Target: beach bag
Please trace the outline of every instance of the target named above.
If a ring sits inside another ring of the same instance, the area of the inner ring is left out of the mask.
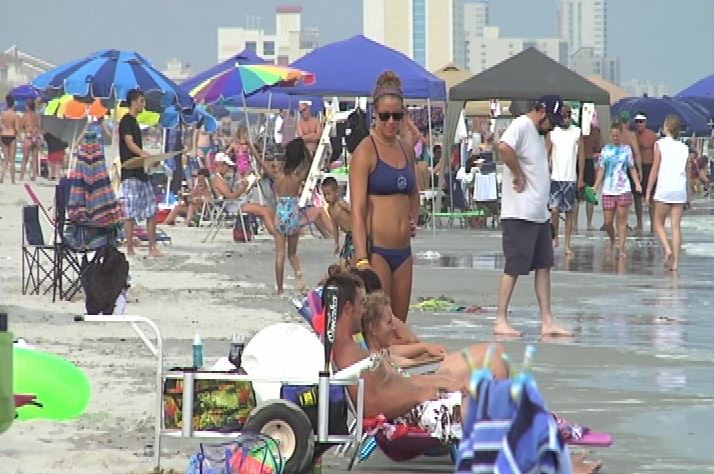
[[[257,405],[252,383],[247,381],[195,380],[194,387],[193,430],[200,431],[237,432],[242,428],[251,412]],[[167,429],[181,429],[183,424],[183,379],[167,379],[164,383],[163,392],[164,404],[164,424]]]
[[[129,270],[129,265],[125,255],[114,246],[105,246],[97,250],[93,258],[82,273],[81,281],[85,294],[85,304],[86,314],[113,314],[116,301],[118,297],[127,286],[127,282]]]
[[[224,443],[201,443],[199,452],[190,458],[187,474],[281,474],[284,469],[284,461],[280,452],[279,445],[273,438],[263,434],[241,433],[235,441]]]
[[[252,226],[252,219],[248,215],[244,215],[242,220],[244,221],[242,225],[240,216],[236,218],[233,230],[233,238],[234,242],[249,242],[253,239]]]

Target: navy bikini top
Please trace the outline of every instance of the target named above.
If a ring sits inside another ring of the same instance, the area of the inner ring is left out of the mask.
[[[383,161],[381,158],[374,138],[370,136],[377,156],[377,165],[370,174],[368,180],[367,193],[370,195],[378,195],[411,194],[416,184],[416,179],[413,167],[410,164],[409,159],[400,141],[399,145],[406,159],[406,166],[401,169],[396,168]]]

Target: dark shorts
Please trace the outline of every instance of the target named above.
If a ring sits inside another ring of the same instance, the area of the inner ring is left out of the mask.
[[[633,196],[641,197],[646,191],[646,190],[643,184],[642,188],[642,192],[637,192],[635,187],[635,183],[632,176],[632,169],[628,169],[628,170],[627,174],[630,185],[631,192]],[[640,176],[641,184],[642,182],[642,176]],[[639,169],[638,172],[639,174]]]
[[[594,186],[596,177],[595,166],[595,158],[589,159],[586,158],[584,168],[584,184],[588,186]]]
[[[644,195],[646,193],[650,174],[652,168],[652,164],[642,164],[642,176],[640,176],[641,185],[642,189],[642,194]],[[656,186],[653,188],[651,196],[654,196]],[[634,190],[634,186],[630,189]]]
[[[575,208],[576,200],[576,183],[567,181],[551,181],[550,187],[549,204],[549,209],[557,209],[562,212],[571,212]]]
[[[552,234],[549,222],[538,223],[517,219],[502,219],[501,224],[503,232],[502,243],[505,260],[504,273],[513,276],[528,275],[531,270],[547,269],[551,268],[554,262],[552,243]]]

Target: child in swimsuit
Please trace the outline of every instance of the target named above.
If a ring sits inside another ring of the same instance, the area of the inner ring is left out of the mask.
[[[300,224],[299,194],[309,172],[309,154],[302,139],[295,139],[287,145],[281,171],[260,161],[260,155],[256,153],[256,158],[260,163],[265,174],[274,181],[277,207],[276,208],[276,263],[275,267],[277,290],[278,294],[283,294],[284,264],[286,253],[295,272],[297,288],[301,293],[307,290],[303,277],[297,252]]]
[[[343,266],[347,267],[352,265],[355,252],[352,235],[351,211],[348,202],[347,204],[339,193],[337,181],[331,177],[323,179],[321,186],[325,200],[328,204],[328,212],[333,224],[333,233],[335,241],[335,249],[334,254],[340,256],[340,262]],[[342,230],[345,234],[343,245],[340,247],[339,231]]]

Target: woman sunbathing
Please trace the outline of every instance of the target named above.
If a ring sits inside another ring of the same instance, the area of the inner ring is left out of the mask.
[[[415,350],[411,352],[403,350],[410,347],[415,349],[418,345],[393,345],[394,321],[398,321],[393,314],[388,296],[380,291],[367,295],[362,320],[362,333],[365,346],[372,352],[381,352],[387,359],[392,367],[404,375],[409,376],[404,369],[422,363],[424,358],[433,360],[434,356],[427,351],[421,352]],[[468,385],[471,375],[473,362],[465,361],[483,360],[486,345],[481,344],[468,348],[465,353],[452,353],[445,356],[433,374],[454,377]],[[588,461],[584,454],[572,456],[571,460],[574,474],[592,474],[598,471],[603,464],[599,461]],[[507,376],[508,367],[502,362],[497,365],[493,359],[491,366],[494,370],[494,374],[499,378]],[[563,426],[575,426],[560,419],[554,415],[562,434]],[[417,354],[417,357],[412,357],[408,354]]]

